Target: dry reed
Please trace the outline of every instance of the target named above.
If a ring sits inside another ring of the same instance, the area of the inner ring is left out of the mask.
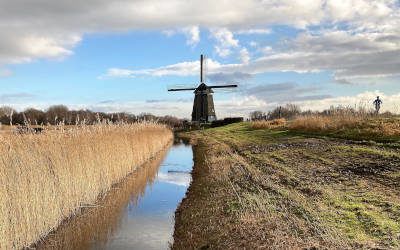
[[[285,118],[281,118],[279,119],[269,120],[259,121],[255,121],[250,123],[250,127],[253,129],[270,129],[282,127],[286,125],[286,120]]]
[[[62,221],[78,212],[80,208],[94,204],[99,196],[108,191],[113,184],[119,181],[164,148],[173,138],[172,132],[164,126],[150,123],[134,124],[82,126],[66,130],[62,127],[47,131],[41,134],[6,134],[0,135],[0,152],[1,156],[0,169],[0,249],[20,249],[37,241],[59,226]]]
[[[44,239],[44,241],[32,247],[38,250],[49,250],[56,249],[60,250],[79,249],[88,249],[93,248],[93,242],[96,241],[96,247],[103,249],[107,243],[111,235],[115,234],[123,215],[127,204],[136,204],[139,198],[143,195],[148,184],[153,183],[156,177],[159,167],[168,150],[163,150],[150,161],[145,163],[122,181],[112,187],[110,191],[93,207],[85,209],[77,216],[63,224],[54,232]]]
[[[302,116],[298,117],[292,121],[289,125],[290,130],[291,129],[311,132],[322,131],[328,131],[339,130],[351,127],[354,127],[360,124],[363,120],[363,118],[359,116],[343,115],[332,115],[328,116],[318,115],[308,115],[306,116]]]
[[[379,138],[394,139],[400,137],[400,122],[399,118],[394,116],[386,117],[371,115],[362,115],[352,114],[343,114],[339,115],[335,114],[331,115],[311,115],[299,116],[287,124],[288,129],[297,131],[310,132],[319,132],[340,133],[343,137],[346,132],[346,134],[354,139],[375,139]]]

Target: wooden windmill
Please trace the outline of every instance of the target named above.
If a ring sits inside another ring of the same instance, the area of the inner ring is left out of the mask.
[[[192,117],[192,121],[195,122],[205,123],[210,122],[217,120],[215,113],[213,98],[213,93],[214,93],[212,89],[219,88],[234,88],[238,85],[215,85],[209,86],[204,83],[204,76],[203,69],[204,57],[205,56],[201,55],[200,60],[200,85],[196,88],[182,88],[168,89],[168,91],[194,91],[195,96],[193,106]]]

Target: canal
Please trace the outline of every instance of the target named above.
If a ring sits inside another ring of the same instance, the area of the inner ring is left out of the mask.
[[[176,143],[170,148],[136,170],[120,183],[116,185],[95,205],[82,205],[82,211],[62,225],[47,237],[38,245],[36,249],[168,249],[173,240],[174,220],[174,214],[177,207],[183,198],[190,183],[193,164],[193,152],[191,146],[180,143]]]

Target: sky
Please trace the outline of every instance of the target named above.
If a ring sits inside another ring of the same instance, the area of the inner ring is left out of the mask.
[[[246,116],[253,110],[268,111],[279,105],[294,103],[305,109],[320,110],[339,105],[372,107],[372,101],[379,95],[383,101],[382,111],[400,112],[400,1],[390,0],[305,0],[301,1],[277,0],[243,0],[239,1],[183,0],[158,1],[154,0],[88,0],[84,1],[20,0],[0,0],[0,105],[8,105],[20,110],[30,107],[45,109],[51,105],[64,104],[73,109],[87,108],[96,111],[115,112],[124,111],[136,114],[148,112],[158,115],[172,115],[184,118],[190,118],[193,99],[193,92],[167,92],[168,87],[195,87],[199,82],[199,54],[206,54],[206,84],[239,84],[237,89],[215,89],[214,99],[216,112],[219,118],[230,116]]]

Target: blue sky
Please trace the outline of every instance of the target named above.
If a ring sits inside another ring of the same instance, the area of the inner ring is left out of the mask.
[[[384,101],[384,109],[397,112],[400,93],[399,77],[400,73],[400,18],[398,1],[383,0],[379,1],[315,1],[301,3],[247,0],[239,3],[232,1],[217,3],[210,1],[114,1],[91,0],[84,3],[42,1],[25,4],[19,1],[0,2],[0,30],[5,38],[0,43],[0,105],[9,105],[20,110],[29,107],[45,109],[50,105],[63,103],[72,108],[88,108],[100,111],[125,111],[134,113],[149,112],[160,115],[190,116],[193,94],[189,92],[167,93],[167,87],[182,85],[195,86],[198,82],[198,57],[202,53],[207,55],[207,83],[238,83],[240,88],[230,91],[216,91],[215,98],[217,116],[246,115],[253,110],[266,110],[289,102],[298,104],[304,109],[323,109],[333,105],[368,105],[376,95],[381,95]]]

